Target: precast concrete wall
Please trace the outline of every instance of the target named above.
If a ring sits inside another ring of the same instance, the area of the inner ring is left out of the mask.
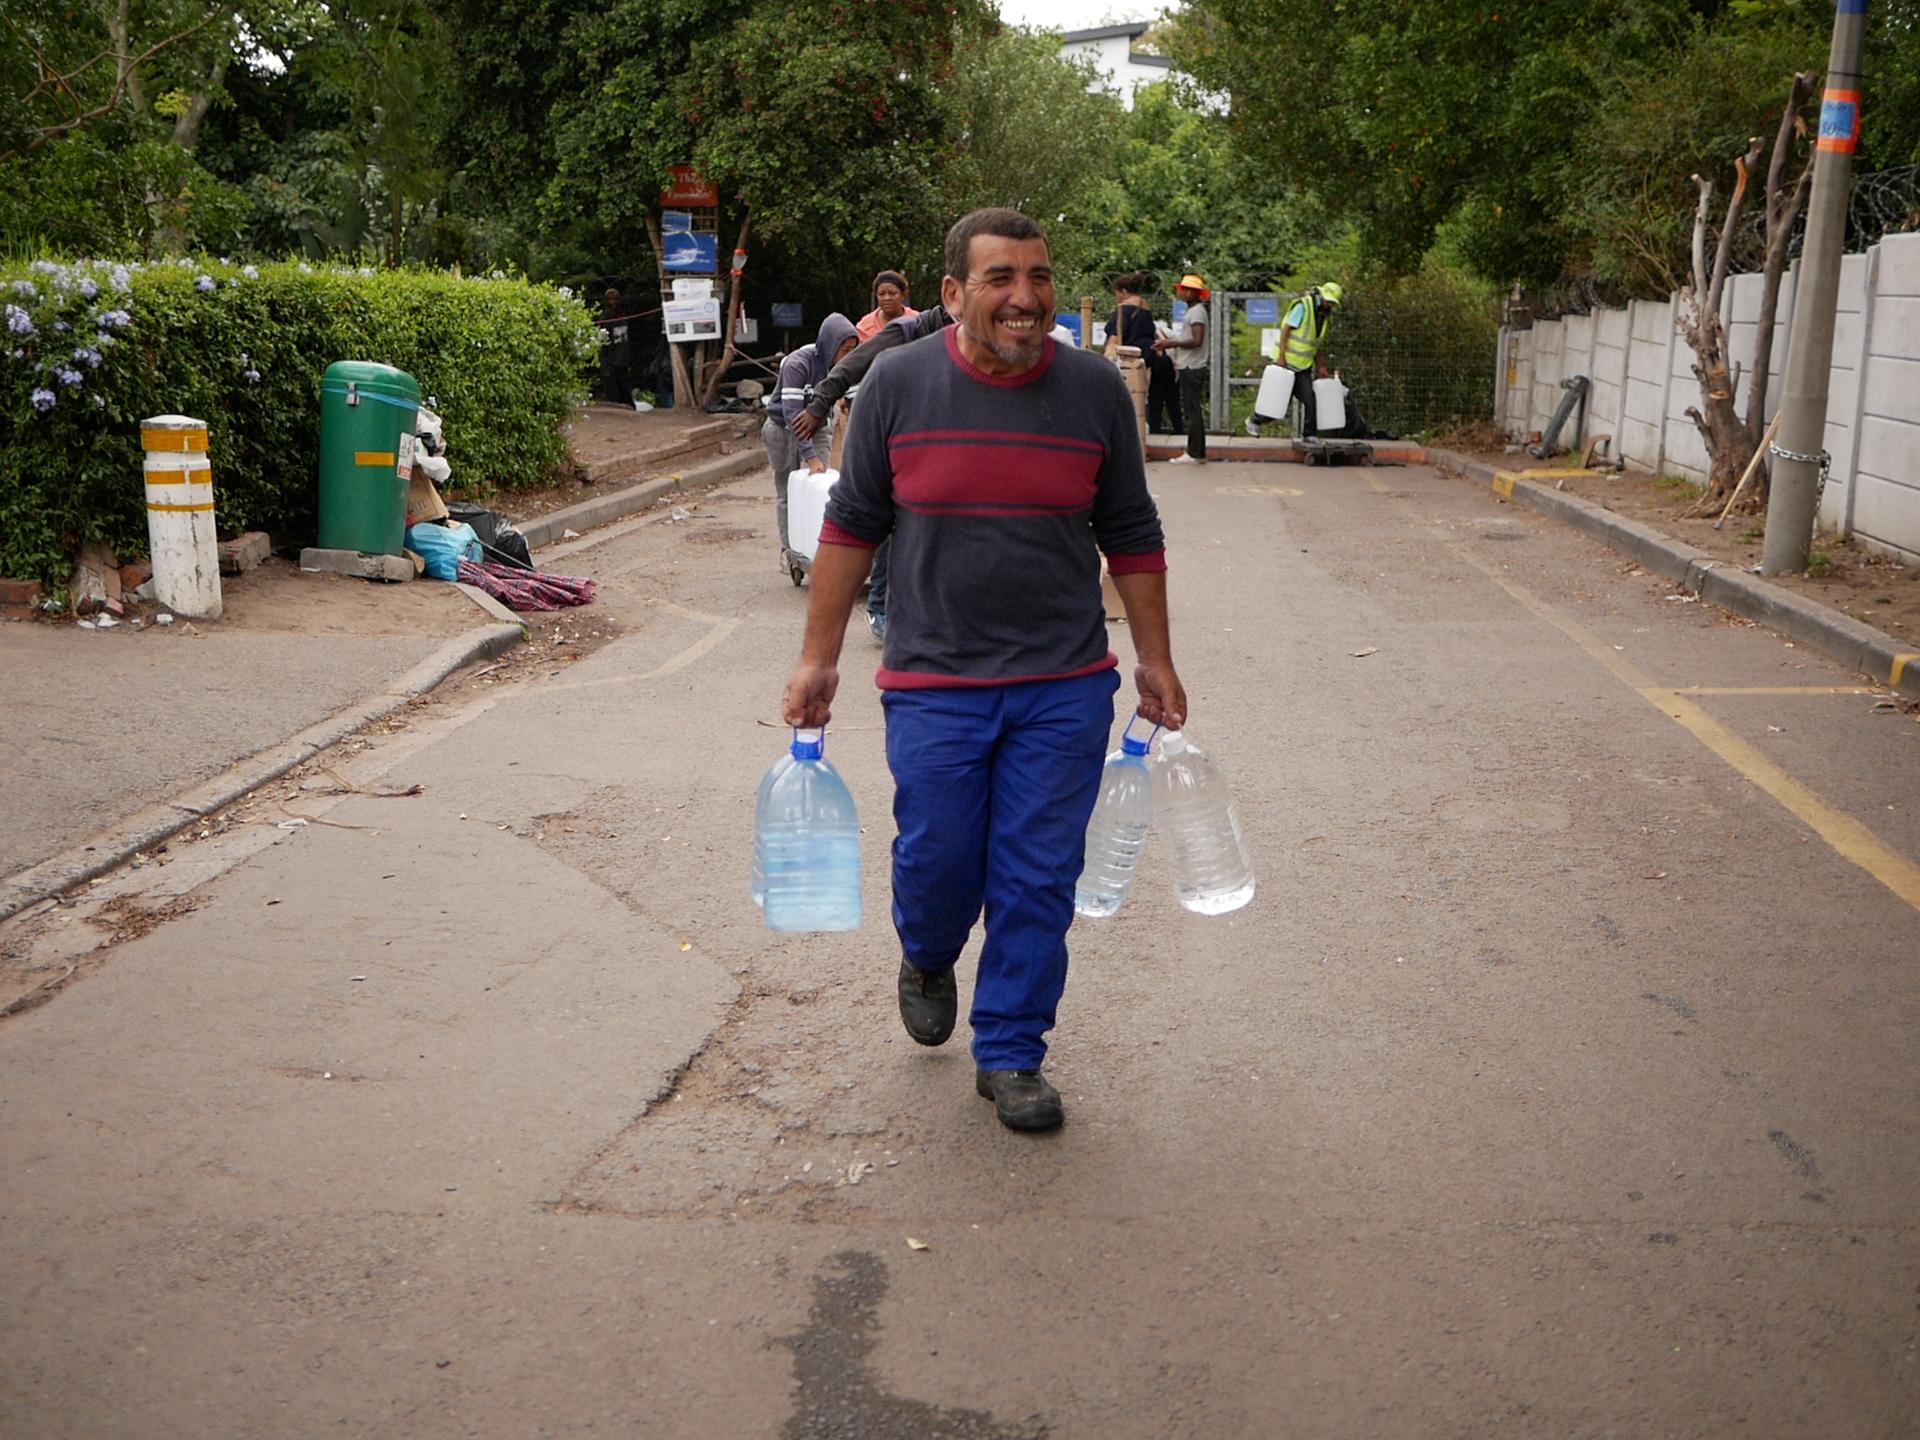
[[[1832,460],[1818,516],[1823,527],[1909,559],[1920,560],[1920,235],[1890,236],[1865,253],[1843,258],[1824,445]],[[1499,422],[1515,440],[1546,429],[1562,395],[1562,381],[1585,374],[1590,386],[1586,420],[1577,436],[1570,427],[1558,438],[1561,448],[1579,451],[1593,436],[1611,436],[1608,450],[1633,470],[1705,480],[1710,470],[1704,443],[1687,410],[1701,406],[1691,349],[1676,330],[1680,301],[1672,298],[1502,330]],[[1736,402],[1744,414],[1751,395],[1763,276],[1744,274],[1730,278],[1721,302],[1736,379]],[[1770,422],[1780,407],[1798,265],[1782,276],[1764,410]]]

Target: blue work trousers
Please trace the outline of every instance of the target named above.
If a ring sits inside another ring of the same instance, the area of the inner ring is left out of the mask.
[[[906,960],[925,971],[953,967],[984,908],[985,930],[971,1013],[974,1063],[987,1070],[1039,1068],[1065,984],[1075,885],[1083,868],[1086,826],[1097,795],[1120,677],[1108,670],[1071,679],[988,687],[910,689],[883,692],[888,761],[896,782],[894,812],[899,833],[893,847],[893,918]]]

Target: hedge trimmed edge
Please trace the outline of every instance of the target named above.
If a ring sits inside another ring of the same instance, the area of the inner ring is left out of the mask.
[[[343,359],[377,360],[408,371],[437,402],[459,482],[509,489],[547,484],[565,454],[562,426],[585,394],[581,376],[598,351],[592,318],[569,291],[509,278],[468,279],[428,270],[373,271],[293,262],[258,266],[182,258],[150,264],[46,261],[0,269],[0,575],[64,583],[78,543],[100,539],[125,556],[144,555],[147,547],[139,421],[172,412],[207,420],[220,533],[265,529],[284,545],[311,540],[316,496],[320,376],[328,364]]]

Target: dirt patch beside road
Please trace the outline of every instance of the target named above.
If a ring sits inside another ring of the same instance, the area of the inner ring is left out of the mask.
[[[1810,573],[1769,576],[1767,581],[1847,614],[1896,638],[1913,640],[1920,649],[1920,566],[1904,565],[1850,541],[1816,535],[1812,549],[1815,560]],[[1714,530],[1711,517],[1688,517],[1683,514],[1698,492],[1691,486],[1644,475],[1610,475],[1596,472],[1578,476],[1555,476],[1538,481],[1591,501],[1746,570],[1760,564],[1765,514],[1731,513],[1720,530]],[[1492,452],[1459,451],[1488,466],[1524,474],[1529,470],[1566,468],[1566,462]]]

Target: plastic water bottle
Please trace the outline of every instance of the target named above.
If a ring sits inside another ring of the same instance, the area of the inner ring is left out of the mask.
[[[787,932],[854,930],[862,920],[858,819],[853,799],[834,767],[823,758],[824,736],[820,730],[796,730],[785,769],[777,762],[764,785],[756,816],[756,834],[763,856],[765,921],[770,929]]]
[[[1108,755],[1103,768],[1100,791],[1086,831],[1085,864],[1075,892],[1075,913],[1088,918],[1106,918],[1117,912],[1124,900],[1153,818],[1153,787],[1146,761],[1151,735],[1144,741],[1131,736],[1131,719],[1119,748]]]
[[[768,796],[776,782],[795,762],[790,748],[768,770],[760,783],[756,800],[751,876],[751,894],[755,906],[764,909],[765,897],[765,851],[764,818],[767,808]]]
[[[1197,913],[1215,915],[1230,912],[1247,904],[1257,890],[1249,853],[1223,771],[1179,730],[1166,733],[1151,769],[1155,815],[1181,904]]]

